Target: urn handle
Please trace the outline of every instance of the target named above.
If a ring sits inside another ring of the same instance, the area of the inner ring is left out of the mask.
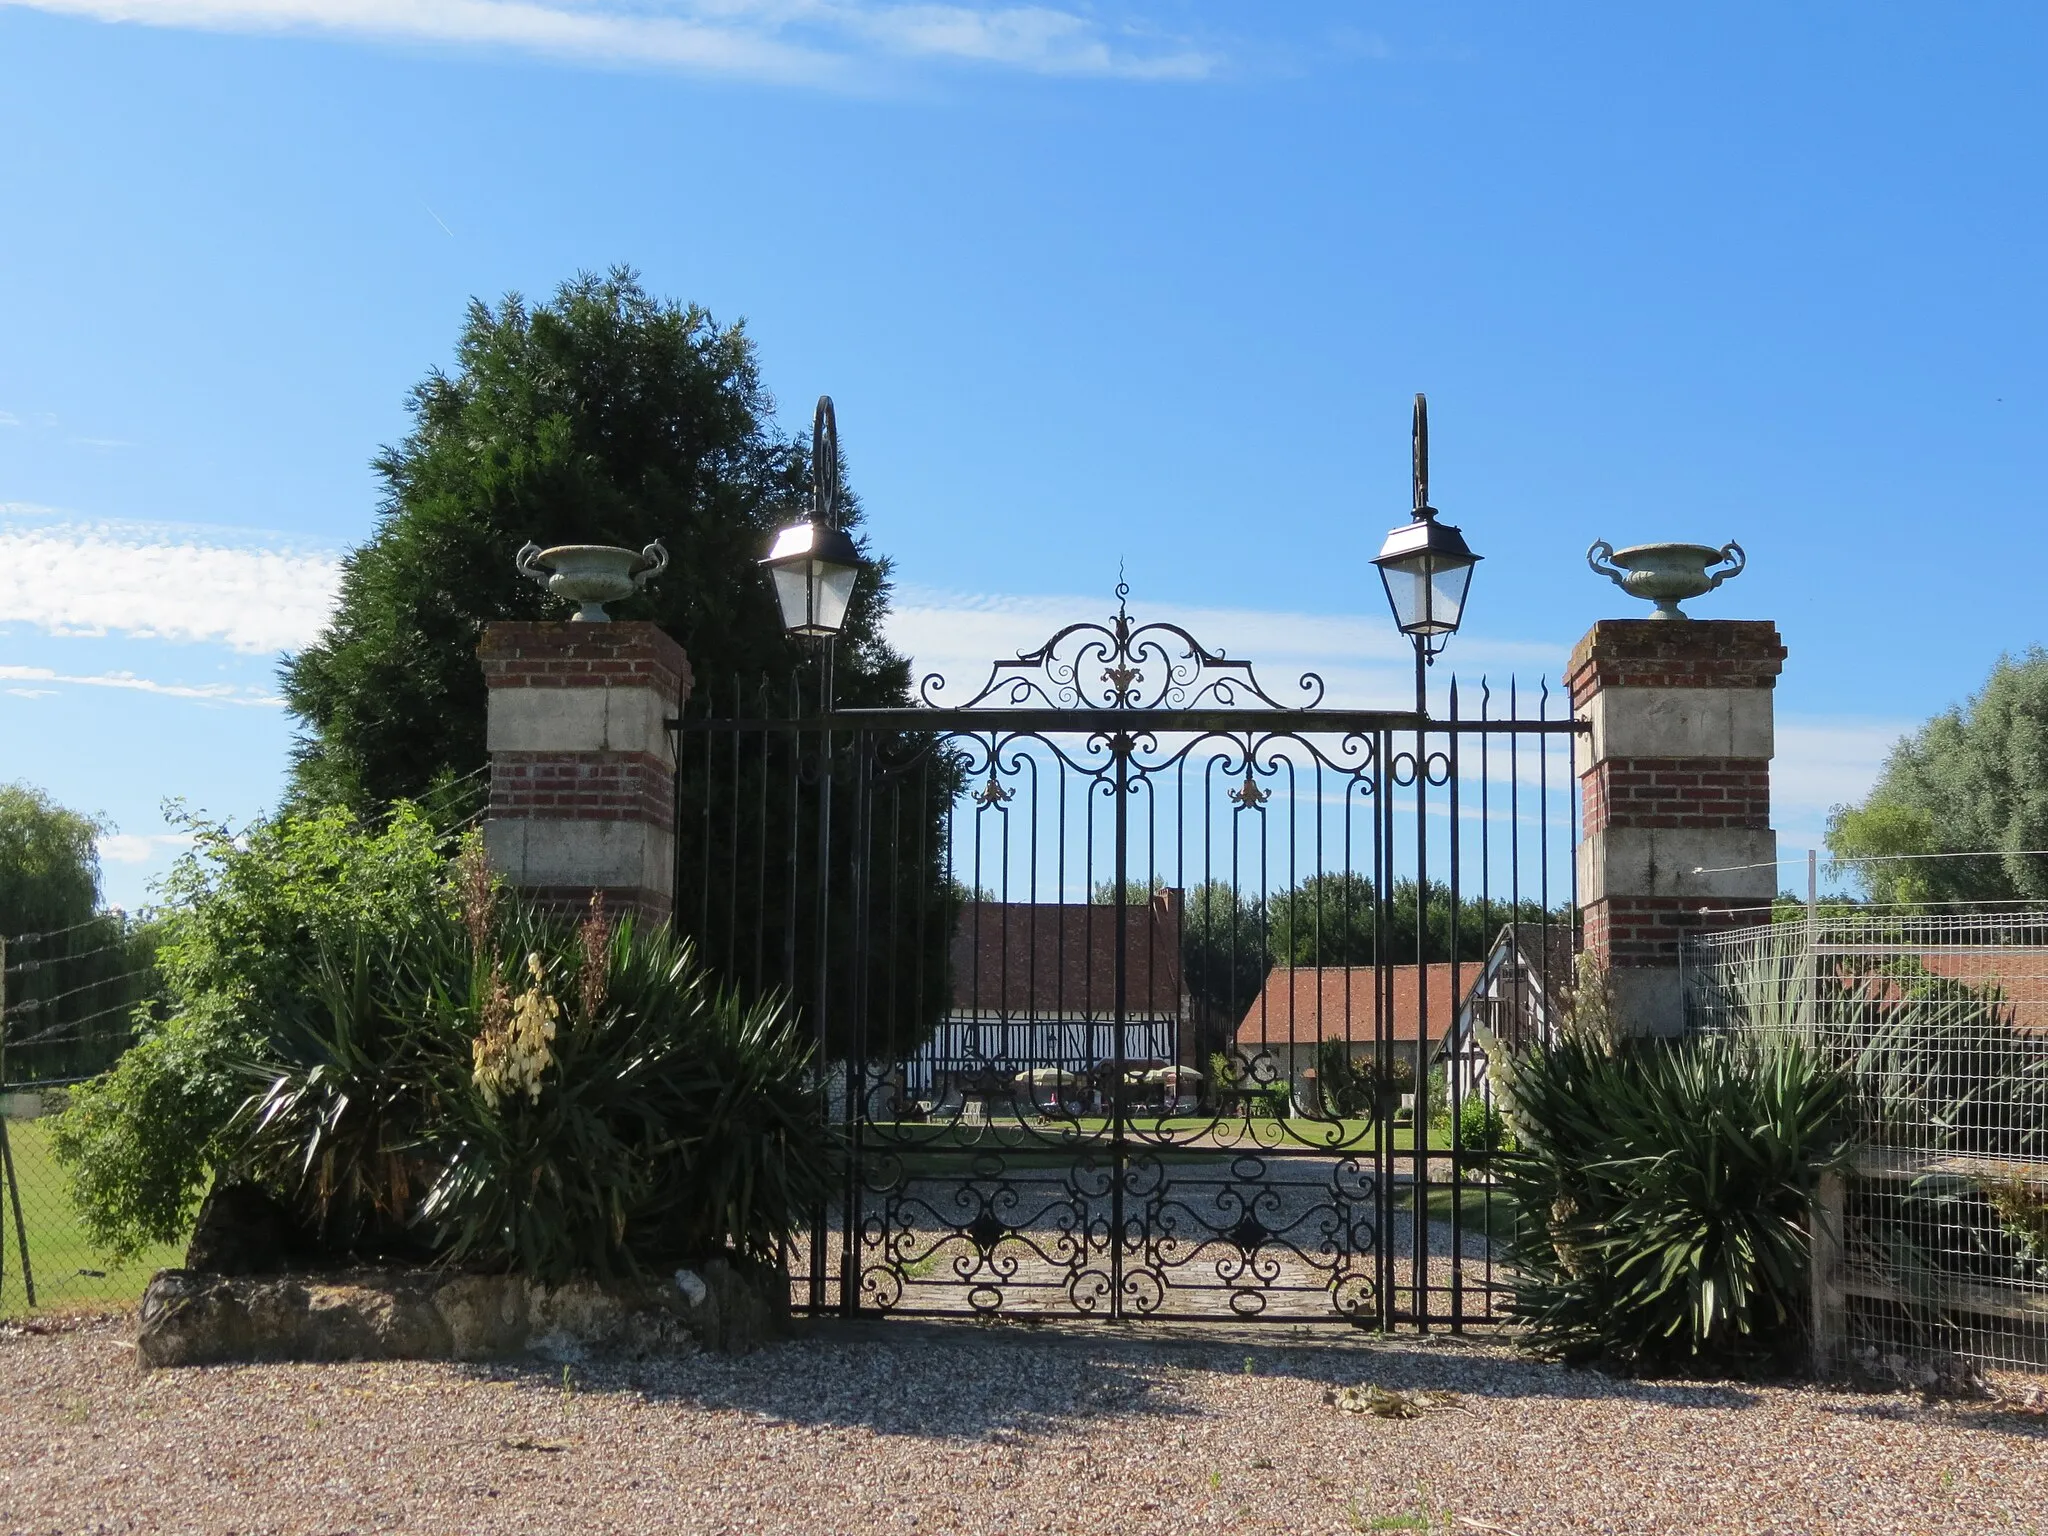
[[[1587,560],[1590,567],[1596,574],[1606,576],[1626,591],[1625,572],[1620,568],[1610,563],[1615,553],[1613,546],[1605,540],[1596,540],[1587,550]]]
[[[1708,592],[1713,590],[1725,581],[1739,575],[1746,567],[1746,554],[1740,545],[1732,541],[1722,547],[1718,554],[1720,561],[1733,561],[1730,568],[1713,573],[1709,578]]]
[[[658,577],[668,568],[669,555],[661,541],[657,538],[642,549],[641,558],[648,563],[634,573],[633,581],[636,589],[644,589],[649,582]]]
[[[545,587],[549,582],[551,573],[537,563],[543,549],[536,543],[529,541],[515,555],[515,568],[519,574]]]

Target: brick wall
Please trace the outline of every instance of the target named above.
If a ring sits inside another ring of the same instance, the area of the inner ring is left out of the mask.
[[[1647,1034],[1678,1028],[1678,970],[1684,938],[1702,930],[1753,922],[1766,912],[1776,888],[1775,837],[1770,827],[1771,695],[1786,654],[1774,625],[1766,621],[1608,620],[1596,625],[1574,650],[1566,674],[1576,711],[1592,725],[1579,759],[1582,824],[1580,871],[1586,948],[1607,964],[1626,1020]]]
[[[688,659],[673,639],[653,624],[544,622],[489,624],[478,651],[491,701],[488,732],[492,771],[485,834],[493,862],[531,901],[553,908],[582,909],[594,889],[604,891],[609,910],[664,920],[670,912],[674,821],[673,758],[666,722],[689,696],[692,680]]]
[[[1595,691],[1618,687],[1773,688],[1787,654],[1771,621],[1678,621],[1674,620],[1602,620],[1576,645],[1567,665],[1566,678],[1575,706],[1583,706]]]
[[[592,752],[566,753],[503,751],[491,755],[490,806],[492,815],[541,815],[548,818],[574,820],[642,820],[671,831],[674,823],[673,769],[666,760],[645,752]]]
[[[1768,828],[1770,824],[1770,775],[1767,761],[1750,758],[1670,758],[1626,757],[1602,760],[1583,780],[1583,832],[1589,835],[1610,826],[1643,827]]]
[[[560,688],[634,684],[655,688],[673,703],[686,696],[693,679],[684,649],[658,626],[643,622],[576,624],[549,622],[500,622],[487,625],[478,651],[487,687]]]

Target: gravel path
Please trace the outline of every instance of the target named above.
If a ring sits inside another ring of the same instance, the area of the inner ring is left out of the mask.
[[[139,1375],[117,1322],[54,1336],[0,1332],[0,1526],[10,1532],[808,1532],[1354,1531],[1871,1533],[2048,1531],[2048,1416],[2014,1404],[1924,1405],[1914,1398],[1729,1385],[1633,1383],[1517,1360],[1497,1343],[1373,1339],[1346,1331],[982,1326],[899,1322],[831,1326],[749,1357],[572,1368],[419,1364],[207,1368]],[[1340,1411],[1326,1391],[1366,1383],[1434,1394],[1420,1417],[1402,1421]]]

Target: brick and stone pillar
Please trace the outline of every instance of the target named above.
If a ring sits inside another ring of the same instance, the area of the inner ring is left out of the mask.
[[[1764,621],[1601,620],[1576,646],[1566,671],[1575,711],[1591,728],[1576,744],[1583,824],[1577,871],[1587,947],[1608,969],[1617,1023],[1633,1033],[1672,1034],[1684,1025],[1679,969],[1681,940],[1705,929],[1758,921],[1776,893],[1776,835],[1770,825],[1770,762],[1774,751],[1773,690],[1786,653],[1774,624]]]
[[[682,647],[651,622],[506,622],[487,625],[479,650],[488,690],[487,746],[491,755],[490,798],[484,830],[488,860],[510,883],[544,905],[579,910],[601,889],[609,911],[665,921],[671,914],[674,847],[674,757],[666,722],[689,695],[692,674]]]

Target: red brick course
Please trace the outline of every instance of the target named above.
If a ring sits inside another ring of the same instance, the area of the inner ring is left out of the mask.
[[[1584,913],[1584,947],[1612,967],[1677,966],[1683,939],[1694,934],[1766,921],[1770,911],[1769,902],[1747,904],[1717,898],[1616,896],[1588,904]]]
[[[1574,649],[1565,672],[1575,708],[1581,708],[1602,688],[1624,687],[1772,688],[1787,654],[1774,623],[1770,621],[1611,619],[1598,621]]]
[[[489,805],[492,818],[553,820],[640,821],[671,831],[674,823],[674,793],[672,769],[664,760],[647,753],[609,752],[558,753],[498,751],[492,755]]]
[[[487,687],[578,687],[640,684],[654,687],[673,702],[687,698],[692,682],[691,668],[681,645],[653,623],[620,621],[603,624],[556,622],[500,622],[487,625],[478,651]]]
[[[1599,761],[1581,777],[1583,832],[1587,837],[1609,827],[1767,829],[1770,824],[1770,774],[1767,760],[1743,758],[1686,759],[1612,758]]]

